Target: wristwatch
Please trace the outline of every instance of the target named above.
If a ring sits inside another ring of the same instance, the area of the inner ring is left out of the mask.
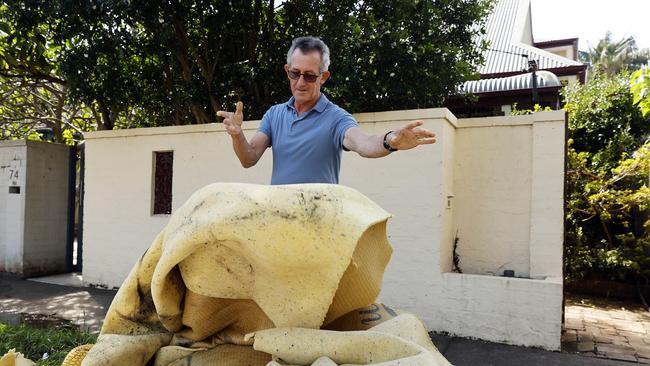
[[[383,139],[383,147],[390,152],[398,151],[398,149],[393,148],[388,144],[387,140],[387,136],[394,131],[390,131],[386,133]]]

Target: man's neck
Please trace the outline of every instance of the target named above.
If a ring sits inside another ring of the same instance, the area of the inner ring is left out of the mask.
[[[314,99],[302,104],[299,104],[297,100],[294,99],[294,107],[298,116],[305,113],[310,111],[318,102],[321,96],[321,93],[319,93],[317,98]]]

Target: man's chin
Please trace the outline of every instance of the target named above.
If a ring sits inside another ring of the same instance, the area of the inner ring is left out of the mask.
[[[294,96],[296,102],[301,103],[309,102],[312,99],[306,94],[295,93]]]

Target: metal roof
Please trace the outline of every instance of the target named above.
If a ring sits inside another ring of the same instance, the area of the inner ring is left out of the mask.
[[[530,4],[530,0],[499,0],[487,20],[486,27],[486,34],[479,40],[488,40],[491,44],[484,54],[486,61],[485,65],[479,67],[479,74],[493,74],[517,72],[523,72],[527,67],[527,58],[522,56],[527,54],[529,59],[537,60],[539,69],[550,69],[583,65],[583,63],[559,56],[541,49],[533,47],[532,26]]]
[[[513,90],[532,89],[532,73],[518,75],[507,77],[477,80],[473,81],[468,81],[462,84],[459,91],[460,94],[466,94],[470,93],[475,94]],[[563,86],[556,75],[548,71],[536,71],[537,88],[558,87]]]

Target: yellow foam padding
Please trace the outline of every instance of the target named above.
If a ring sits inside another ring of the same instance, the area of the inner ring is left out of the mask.
[[[92,347],[92,344],[86,344],[84,345],[78,346],[71,350],[66,356],[61,365],[62,366],[76,366],[80,365],[82,361],[85,357],[88,352]]]
[[[338,185],[313,184],[280,186],[218,183],[200,189],[175,211],[168,223],[136,264],[120,288],[108,311],[98,340],[83,360],[82,365],[144,365],[153,358],[155,365],[264,365],[272,361],[271,353],[252,349],[253,340],[244,335],[278,327],[316,329],[327,325],[332,329],[365,329],[381,322],[373,311],[358,312],[354,310],[373,303],[379,294],[384,270],[393,252],[386,238],[386,223],[390,215],[373,202],[353,189]],[[396,340],[386,340],[391,345],[402,345]]]
[[[24,357],[22,353],[18,352],[14,349],[10,349],[7,353],[0,358],[0,366],[34,366],[37,364],[32,361]]]
[[[411,365],[451,365],[437,350],[431,341],[422,323],[414,316],[410,314],[402,314],[366,331],[354,331],[342,332],[301,328],[277,328],[260,331],[247,336],[254,339],[254,349],[260,351],[272,354],[274,358],[281,359],[285,364],[306,365],[323,365],[332,363],[338,365],[360,365],[375,364],[396,366]]]

